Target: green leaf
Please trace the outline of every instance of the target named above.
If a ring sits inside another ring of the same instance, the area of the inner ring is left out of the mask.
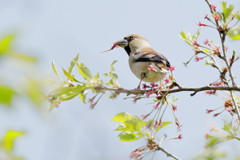
[[[0,86],[0,104],[5,104],[6,106],[10,106],[12,102],[12,100],[16,93],[16,91],[11,88],[4,86]]]
[[[227,33],[227,34],[232,40],[236,40],[240,39],[240,27],[239,26],[237,27],[231,28]]]
[[[180,38],[184,40],[187,40],[187,37],[185,32],[184,31],[183,29],[182,32],[180,34]]]
[[[116,59],[115,62],[114,60],[110,66],[110,72],[111,74],[114,70],[115,72],[114,64],[118,62]]]
[[[211,53],[208,49],[204,48],[203,51],[203,52],[207,53]]]
[[[128,121],[126,120],[131,120],[132,119],[132,115],[126,112],[122,112],[116,115],[112,118],[112,121],[123,122]]]
[[[71,62],[69,67],[68,68],[68,73],[71,74],[73,67],[78,63],[79,55],[78,53],[77,56],[73,58],[73,60]]]
[[[91,80],[92,78],[92,76],[91,71],[87,68],[85,64],[81,63],[82,64],[78,64],[78,71],[82,77],[86,80]]]
[[[58,76],[60,80],[62,80],[61,76],[59,74],[58,70],[56,69],[54,61],[52,61],[52,68],[55,74]]]
[[[5,136],[4,136],[2,141],[2,145],[5,150],[9,150],[9,151],[13,150],[14,146],[15,139],[20,136],[26,133],[24,132],[22,132],[9,130],[9,131],[6,132]]]
[[[81,83],[81,82],[74,78],[74,76],[69,73],[63,68],[62,69],[64,74],[69,80]]]
[[[184,40],[184,42],[191,46],[192,46],[192,41],[193,43],[192,36],[190,33],[187,33],[182,30],[182,32],[180,34],[180,38]]]
[[[139,116],[129,114],[125,112],[121,112],[123,113],[120,113],[114,116],[115,117],[111,120],[120,122],[124,123],[121,125],[126,127],[122,128],[123,130],[130,131],[140,131],[141,129],[141,127],[145,126],[147,124],[146,121],[143,120],[138,117]],[[118,126],[117,130],[121,129]]]
[[[26,88],[26,93],[29,99],[36,105],[40,107],[41,107],[44,101],[45,101],[45,97],[43,92],[42,92],[40,84],[42,83],[36,80],[30,79],[28,79],[28,81],[25,88]]]
[[[222,142],[223,140],[219,138],[215,137],[212,138],[211,137],[207,143],[207,147],[213,147]]]
[[[9,52],[10,54],[9,55],[13,57],[19,59],[17,60],[21,60],[29,62],[35,62],[38,60],[36,58],[31,56],[20,53],[14,52]]]
[[[161,122],[161,125],[156,128],[155,127],[155,131],[158,131],[164,127],[172,123],[173,122]]]
[[[118,136],[120,140],[121,141],[125,142],[134,141],[140,139],[142,136],[143,138],[143,135],[139,133],[137,134],[133,132],[129,131],[122,131]]]
[[[221,4],[222,5],[223,17],[224,15],[223,19],[225,23],[226,22],[231,14],[234,8],[234,6],[233,5],[229,5],[229,7],[227,7],[227,3],[223,1]]]
[[[9,51],[11,46],[11,44],[15,36],[13,35],[9,35],[0,40],[0,55],[1,55]]]
[[[84,91],[79,94],[79,97],[82,102],[86,104],[86,97],[87,93],[85,89]]]

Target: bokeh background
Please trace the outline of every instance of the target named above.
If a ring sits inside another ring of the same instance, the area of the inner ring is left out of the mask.
[[[16,37],[13,44],[17,50],[38,58],[37,66],[30,64],[20,64],[16,60],[1,61],[1,79],[8,77],[8,83],[13,86],[26,79],[25,75],[30,75],[49,85],[44,91],[46,95],[49,91],[55,87],[58,81],[51,68],[51,64],[54,59],[57,68],[66,67],[74,56],[79,53],[81,62],[85,63],[93,73],[108,71],[110,64],[115,60],[119,60],[115,67],[118,74],[121,87],[131,89],[136,87],[139,81],[131,72],[128,65],[128,55],[120,48],[104,54],[98,54],[104,50],[110,48],[113,43],[130,33],[138,33],[147,38],[155,49],[165,55],[176,69],[174,74],[180,84],[184,86],[202,86],[216,80],[218,73],[213,69],[203,65],[203,62],[191,63],[187,67],[182,64],[191,57],[193,50],[179,38],[179,33],[183,30],[193,33],[197,30],[199,21],[204,22],[204,17],[209,9],[203,0],[194,1],[184,0],[178,1],[174,0],[166,1],[152,0],[148,1],[136,0],[123,0],[119,1],[105,0],[67,0],[0,0],[0,37],[14,33]],[[148,113],[153,105],[147,105],[151,100],[142,100],[134,104],[131,99],[123,100],[124,96],[120,96],[114,100],[109,100],[107,96],[104,96],[94,110],[90,110],[88,105],[84,104],[77,98],[68,102],[63,102],[58,109],[48,112],[48,102],[44,103],[45,107],[36,107],[26,98],[16,98],[11,109],[0,106],[0,134],[9,129],[26,131],[26,135],[18,139],[15,148],[16,153],[29,160],[122,160],[129,159],[130,152],[143,145],[143,141],[131,142],[118,142],[117,133],[113,131],[117,123],[110,121],[115,114],[125,111],[139,116]],[[171,152],[184,159],[190,159],[202,151],[205,142],[204,135],[210,128],[218,125],[216,118],[206,114],[206,110],[223,104],[220,98],[199,93],[192,98],[188,93],[180,93],[175,95],[181,99],[176,102],[178,109],[176,114],[182,125],[182,132],[177,132],[174,125],[167,127],[159,135],[167,134],[170,138],[180,134],[184,135],[182,140],[166,142],[163,146]],[[207,38],[215,40],[218,45],[216,32],[210,29],[202,28],[200,42]],[[153,159],[167,159],[165,155],[159,152],[155,154]],[[170,111],[165,114],[165,121],[174,121]],[[239,51],[239,42],[231,42],[228,48],[232,47]],[[229,144],[230,150],[238,151],[239,147],[235,144]],[[232,0],[227,2],[235,4],[235,8],[240,8],[240,3],[236,0]],[[228,119],[228,114],[223,114],[218,119]],[[212,0],[212,3],[219,6],[220,1]],[[23,68],[24,73],[20,72],[18,68]]]

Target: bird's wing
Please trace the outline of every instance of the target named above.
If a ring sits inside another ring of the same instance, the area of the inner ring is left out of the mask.
[[[157,52],[150,48],[146,48],[144,49],[140,49],[142,50],[138,51],[140,56],[133,61],[136,62],[152,62],[158,67],[161,69],[166,69],[168,70],[170,66],[170,63],[165,56]]]

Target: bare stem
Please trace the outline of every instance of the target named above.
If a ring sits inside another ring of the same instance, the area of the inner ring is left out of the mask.
[[[181,160],[181,159],[177,157],[163,148],[159,146],[158,146],[157,150],[159,150],[165,153],[167,156],[172,158],[176,160]]]
[[[167,95],[171,93],[188,92],[193,92],[193,93],[189,95],[193,96],[197,93],[203,91],[213,90],[220,91],[235,91],[240,92],[240,87],[221,86],[220,86],[205,86],[201,87],[195,87],[197,88],[191,87],[184,87],[173,89],[167,90],[169,89],[161,90],[161,94],[162,93]],[[95,87],[96,90],[105,91],[111,91],[116,93],[117,94],[124,93],[122,94],[131,95],[142,95],[146,93],[148,91],[146,90],[137,90],[139,89],[130,90],[122,88],[111,88],[103,86],[99,86]]]

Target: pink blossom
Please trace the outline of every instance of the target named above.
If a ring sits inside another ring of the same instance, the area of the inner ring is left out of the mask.
[[[209,114],[215,110],[209,109],[211,110],[207,109],[206,112]]]
[[[153,82],[150,83],[151,88],[158,87],[158,84],[156,84]]]
[[[210,46],[210,43],[208,39],[206,39],[203,43],[206,45]]]
[[[226,110],[228,112],[232,112],[233,110],[233,108],[231,107],[227,107]]]
[[[205,91],[205,94],[209,94],[209,95],[217,93],[216,92],[216,90],[209,90]]]
[[[216,52],[219,52],[220,48],[220,46],[215,46],[214,49]]]
[[[210,83],[210,86],[222,86],[223,84],[223,82],[221,81],[218,82]]]
[[[182,125],[180,124],[178,120],[176,120],[175,123],[177,126],[177,130],[180,131],[181,131],[181,129]]]
[[[152,107],[155,109],[157,109],[159,107],[160,103],[161,102],[159,102]]]
[[[205,134],[205,138],[207,139],[211,137],[211,136],[208,132],[206,133]]]
[[[180,134],[176,137],[174,138],[177,139],[181,140],[183,138],[182,135],[183,134]]]
[[[157,71],[152,65],[148,65],[148,69],[149,71],[153,71],[157,72]]]
[[[216,113],[212,115],[215,116],[213,117],[217,117],[220,113]]]
[[[216,8],[218,8],[214,5],[211,5],[211,9],[215,12],[216,12]]]
[[[151,87],[145,84],[143,84],[143,89],[146,89]]]
[[[214,18],[217,22],[220,18],[220,16],[216,14],[215,13]]]
[[[199,21],[198,26],[207,26],[207,25],[200,22]]]
[[[136,159],[140,158],[140,157],[143,153],[144,149],[138,148],[137,149],[132,152],[131,151],[130,157],[132,158],[136,158]]]
[[[197,62],[203,59],[203,57],[200,57],[196,56],[195,58],[195,62]]]
[[[149,113],[145,115],[142,115],[142,118],[145,119],[151,114]]]
[[[173,105],[172,106],[172,110],[175,111],[177,110],[177,106]]]
[[[169,83],[171,81],[169,80],[171,79],[168,78],[164,79],[165,84],[166,83]]]
[[[170,71],[174,71],[175,69],[175,67],[174,66],[170,66],[169,69]]]
[[[193,41],[192,45],[197,46],[198,46],[200,45],[196,42],[198,41]]]

